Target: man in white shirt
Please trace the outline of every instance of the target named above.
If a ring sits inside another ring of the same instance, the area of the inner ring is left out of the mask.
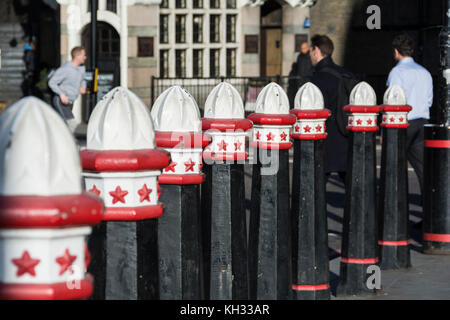
[[[390,72],[387,82],[387,86],[400,85],[405,93],[408,105],[413,108],[408,115],[408,120],[410,125],[407,129],[407,154],[408,160],[414,169],[418,177],[422,195],[423,193],[423,163],[424,133],[424,124],[428,123],[429,115],[429,108],[431,107],[433,99],[433,86],[431,74],[422,66],[416,63],[412,57],[414,45],[412,38],[405,34],[400,34],[394,38],[392,45],[394,52],[394,59],[399,62]]]

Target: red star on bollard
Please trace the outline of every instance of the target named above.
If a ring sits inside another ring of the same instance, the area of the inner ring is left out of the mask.
[[[315,127],[316,131],[317,132],[321,132],[322,126],[320,125],[318,125]]]
[[[228,145],[223,139],[221,142],[217,144],[219,147],[219,151],[224,150],[224,151],[228,150],[226,149]]]
[[[258,139],[259,140],[261,136],[260,132],[258,130],[256,133],[256,139]]]
[[[148,189],[145,183],[142,188],[139,191],[138,189],[138,193],[140,197],[140,202],[144,202],[142,201],[147,200],[149,203],[150,201],[150,200],[149,196],[152,191],[152,189]]]
[[[372,119],[369,119],[365,121],[368,123],[366,124],[371,125],[372,123]]]
[[[353,118],[350,118],[349,121],[350,126],[353,122]]]
[[[295,127],[295,131],[298,132],[300,128],[299,125],[296,125]]]
[[[357,125],[362,125],[362,120],[361,119],[357,119],[356,121]]]
[[[185,172],[192,171],[193,173],[194,169],[193,168],[195,164],[195,161],[194,163],[190,157],[189,160],[189,161],[184,162],[185,166]]]
[[[395,120],[394,116],[393,118],[392,116],[389,120],[391,121],[389,122],[394,122]]]
[[[282,141],[286,141],[287,135],[285,132],[282,132],[282,134],[280,134],[281,140]]]
[[[170,171],[175,172],[175,167],[177,164],[177,163],[172,161],[169,165],[169,166],[164,169],[165,173],[166,172]]]
[[[402,117],[400,117],[399,120],[401,122],[403,122],[404,118]]]
[[[70,267],[76,259],[76,257],[75,255],[71,256],[68,249],[66,249],[64,253],[61,257],[57,257],[56,260],[56,262],[60,265],[61,269],[60,270],[59,275],[61,275],[70,268]]]
[[[311,127],[307,125],[307,126],[304,127],[305,134],[306,133],[310,133],[310,132],[312,128]]]
[[[270,133],[266,135],[268,141],[273,140],[274,136],[273,136],[272,132],[268,132]]]
[[[239,140],[234,143],[235,149],[235,151],[240,150],[241,150],[242,142],[240,142]]]
[[[88,191],[97,195],[98,196],[99,196],[101,192],[99,192],[101,191],[97,189],[96,185],[94,185],[92,189],[88,190]]]
[[[18,267],[17,274],[15,274],[19,277],[26,273],[28,273],[32,276],[36,276],[35,269],[36,265],[40,264],[40,260],[31,258],[28,252],[29,251],[24,251],[21,258],[12,259],[13,264],[17,266]]]
[[[112,203],[114,204],[120,201],[120,202],[125,203],[125,197],[128,193],[128,191],[124,191],[119,187],[121,186],[117,186],[115,190],[116,191],[109,192],[109,193],[113,198],[113,199]]]

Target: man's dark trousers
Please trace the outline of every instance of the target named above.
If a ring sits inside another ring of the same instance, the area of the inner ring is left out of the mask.
[[[409,126],[407,129],[407,157],[409,162],[414,169],[418,178],[421,192],[421,195],[423,195],[423,165],[424,143],[424,125],[428,123],[428,119],[418,118],[420,119],[409,120]]]
[[[69,120],[74,118],[74,116],[72,112],[73,104],[69,104],[65,105],[61,102],[60,97],[57,95],[56,94],[53,98],[53,103],[54,107],[64,120]]]

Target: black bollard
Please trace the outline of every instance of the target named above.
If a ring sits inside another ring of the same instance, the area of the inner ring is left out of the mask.
[[[246,131],[252,127],[252,122],[244,118],[244,111],[242,101],[236,89],[226,82],[222,82],[212,90],[205,104],[205,117],[202,121],[202,126],[206,134],[212,137],[212,143],[206,147],[203,156],[204,162],[211,165],[211,211],[202,213],[203,232],[205,236],[204,258],[206,298],[212,300],[249,299],[248,279],[247,248],[244,177],[243,161],[247,158],[246,147]]]
[[[430,124],[424,126],[424,201],[423,240],[423,252],[429,254],[450,254],[450,154],[450,136],[449,132],[450,128],[448,125],[441,125]]]
[[[202,150],[209,142],[201,132],[200,112],[194,99],[186,90],[179,86],[172,86],[161,94],[155,102],[151,112],[156,131],[156,143],[159,148],[163,148],[171,154],[171,162],[158,179],[161,186],[162,195],[160,199],[165,208],[164,214],[159,220],[158,230],[160,299],[169,300],[193,299],[198,300],[203,298],[203,283],[201,229],[200,184],[204,181],[204,175],[201,171],[202,167]]]
[[[376,288],[366,282],[371,274],[368,270],[368,266],[378,264],[377,249],[376,193],[376,167],[375,134],[378,129],[376,121],[380,108],[376,105],[376,94],[366,82],[361,82],[352,91],[350,99],[351,105],[344,107],[345,112],[350,113],[347,128],[350,132],[350,144],[346,180],[346,186],[342,242],[340,272],[340,277],[336,295],[354,295],[368,293],[375,293]],[[362,101],[357,101],[359,96]]]
[[[411,267],[409,241],[409,220],[408,197],[408,180],[407,163],[406,140],[406,129],[408,126],[407,114],[412,108],[406,105],[390,105],[389,96],[404,96],[403,92],[399,93],[400,87],[395,86],[388,89],[385,95],[385,101],[386,105],[380,106],[384,112],[381,125],[383,138],[382,149],[380,183],[378,212],[379,220],[379,248],[380,268],[385,270],[407,268]],[[402,102],[407,102],[404,98]]]
[[[250,222],[249,231],[249,253],[248,257],[250,286],[250,299],[277,300],[286,300],[291,299],[292,278],[291,273],[291,225],[289,207],[289,150],[292,146],[290,140],[292,124],[296,122],[296,116],[289,114],[289,101],[283,89],[273,82],[265,87],[258,97],[256,113],[249,115],[248,119],[254,122],[252,149],[257,147],[256,162],[253,166]],[[271,114],[265,113],[265,111],[273,112]]]
[[[102,224],[93,230],[93,235],[87,244],[94,258],[88,270],[99,281],[94,283],[93,299],[119,299],[128,300],[159,299],[157,219],[163,214],[163,205],[157,201],[160,193],[157,179],[163,168],[167,167],[170,161],[170,155],[167,151],[155,149],[153,126],[150,113],[144,103],[131,91],[119,87],[110,91],[96,106],[89,121],[87,136],[87,149],[81,151],[81,155],[85,188],[101,197],[106,205]]]
[[[324,141],[326,137],[325,122],[330,114],[329,110],[323,108],[323,98],[319,89],[311,83],[307,83],[299,89],[295,99],[295,109],[290,111],[298,118],[293,130],[294,146],[294,155],[291,205],[293,246],[293,281],[292,290],[294,299],[301,300],[322,300],[330,298],[329,274],[328,241],[326,201],[325,176]],[[308,96],[314,99],[304,99]]]

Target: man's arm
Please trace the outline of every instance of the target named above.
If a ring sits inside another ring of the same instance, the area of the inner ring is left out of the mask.
[[[60,89],[59,85],[62,81],[64,77],[64,74],[62,70],[61,72],[61,68],[58,68],[50,79],[48,83],[49,86],[54,93],[58,95],[64,94],[62,90]]]
[[[398,72],[394,69],[389,73],[389,75],[386,83],[387,87],[389,87],[393,85],[398,85],[402,87],[403,87],[401,78],[400,77]]]

